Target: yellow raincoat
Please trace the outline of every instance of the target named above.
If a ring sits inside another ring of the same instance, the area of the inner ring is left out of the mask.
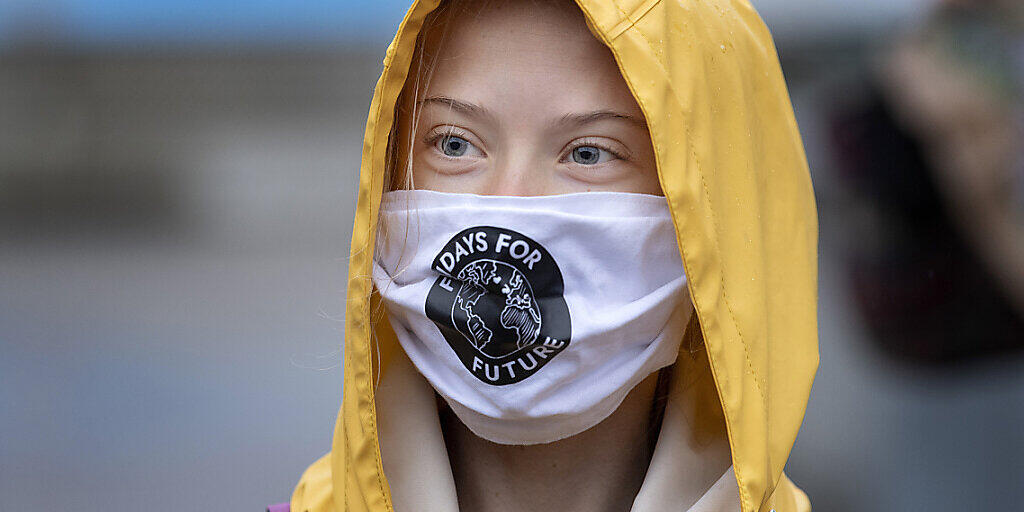
[[[683,389],[673,383],[673,393],[707,392],[725,426],[742,512],[801,512],[810,510],[808,499],[782,472],[802,420],[818,360],[816,315],[817,223],[812,189],[804,153],[771,35],[747,0],[576,0],[595,36],[610,48],[627,83],[645,115],[653,143],[661,185],[672,212],[691,297],[706,342],[700,358],[681,353],[675,374],[708,373],[708,386]],[[418,33],[426,16],[440,0],[421,0],[411,6],[387,52],[371,105],[365,133],[350,263],[345,333],[343,400],[335,428],[332,451],[309,467],[296,487],[291,502],[292,512],[382,512],[394,510],[390,481],[402,467],[385,474],[380,438],[387,425],[378,421],[377,382],[404,355],[383,315],[372,315],[371,263],[394,107],[409,70]],[[652,512],[678,510],[667,503],[653,507]],[[697,428],[720,428],[711,422]]]

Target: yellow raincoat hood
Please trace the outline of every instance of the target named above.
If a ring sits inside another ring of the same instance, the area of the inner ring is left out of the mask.
[[[800,512],[810,510],[806,496],[785,477],[783,469],[802,420],[818,360],[816,312],[817,222],[812,190],[803,149],[771,36],[748,0],[576,0],[595,36],[610,48],[627,83],[645,115],[655,151],[661,186],[671,208],[690,293],[705,341],[706,359],[721,405],[743,512]],[[387,147],[397,101],[410,67],[419,29],[440,0],[421,0],[411,6],[387,52],[371,105],[365,133],[350,263],[345,333],[343,401],[335,427],[332,451],[307,469],[291,498],[292,512],[383,512],[393,510],[391,492],[381,459],[374,383],[400,349],[385,321],[371,315],[371,267],[377,219],[384,183]]]

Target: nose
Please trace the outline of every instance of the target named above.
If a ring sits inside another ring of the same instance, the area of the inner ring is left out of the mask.
[[[484,185],[484,190],[479,193],[483,195],[518,196],[533,196],[542,194],[544,186],[540,179],[526,162],[511,162],[507,164],[495,167],[491,171],[491,175]]]

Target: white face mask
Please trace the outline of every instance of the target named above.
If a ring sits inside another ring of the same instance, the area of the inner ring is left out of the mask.
[[[417,190],[388,192],[381,204],[382,229],[372,277],[384,300],[397,338],[412,362],[451,407],[460,420],[478,436],[501,444],[535,444],[551,442],[583,432],[612,414],[631,389],[652,372],[674,363],[688,316],[686,282],[668,206],[664,197],[643,194],[599,192],[533,197],[483,196]]]

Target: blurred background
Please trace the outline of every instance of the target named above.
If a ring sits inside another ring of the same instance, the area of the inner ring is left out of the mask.
[[[328,450],[341,392],[340,356],[346,268],[363,126],[386,46],[407,5],[399,0],[228,1],[224,0],[0,0],[0,509],[32,511],[173,511],[190,509],[253,511],[288,498],[302,469]],[[814,176],[820,217],[820,367],[807,414],[787,469],[821,511],[1019,511],[1024,498],[1024,250],[1024,13],[1018,0],[963,1],[913,0],[754,0],[776,38]]]

